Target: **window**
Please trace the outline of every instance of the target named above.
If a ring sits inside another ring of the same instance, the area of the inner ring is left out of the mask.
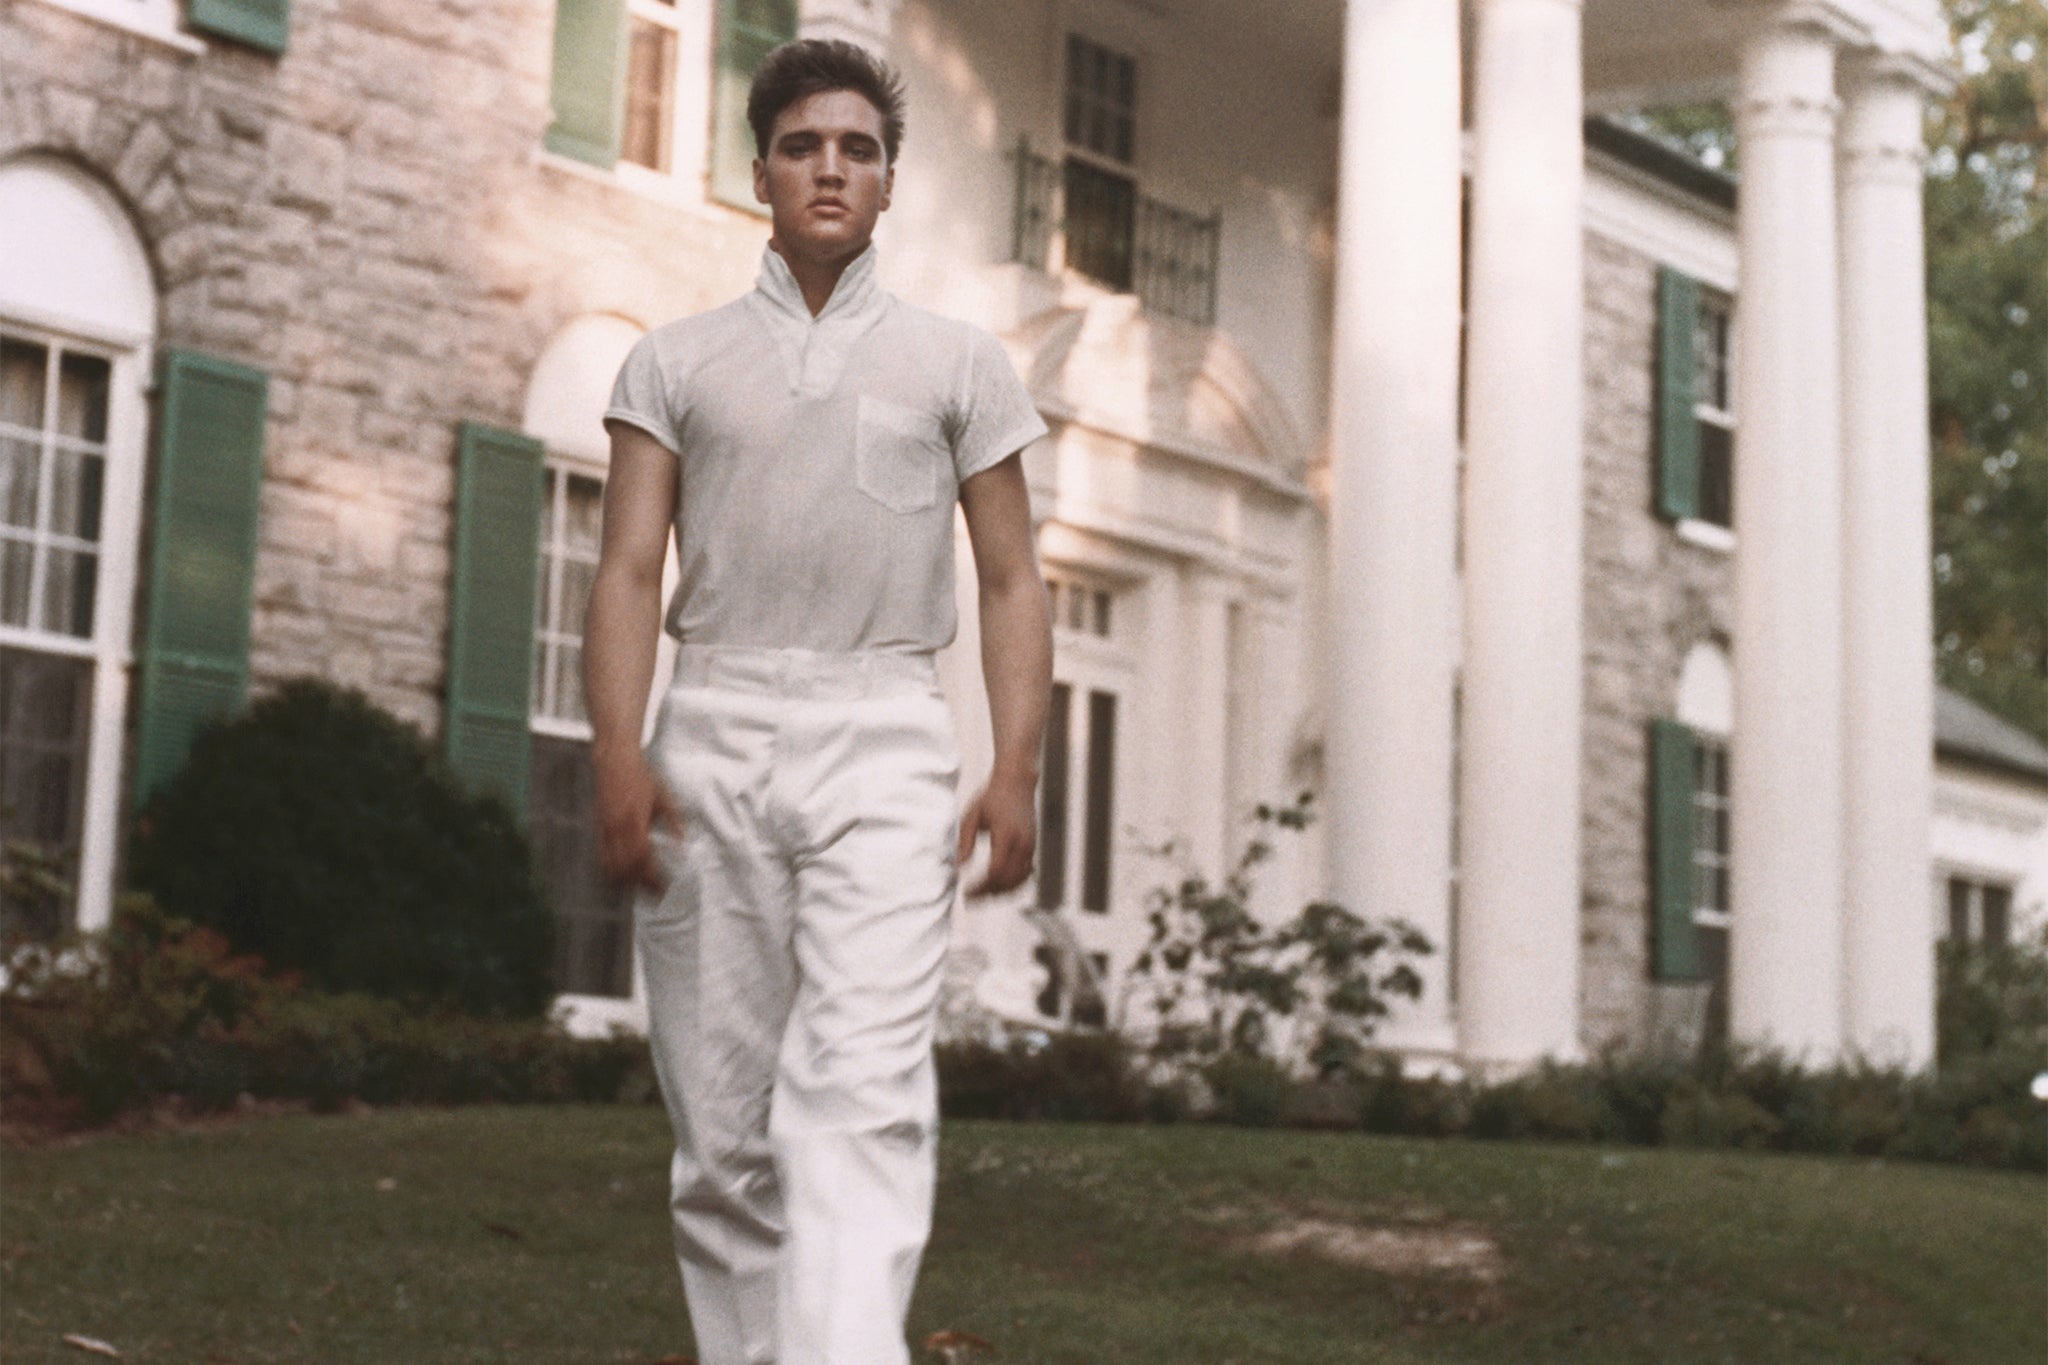
[[[1725,528],[1733,527],[1732,476],[1733,421],[1731,395],[1730,343],[1732,332],[1732,300],[1724,293],[1703,289],[1700,296],[1695,337],[1696,360],[1695,413],[1699,457],[1697,507],[1697,519]]]
[[[631,888],[607,886],[600,871],[593,782],[589,762],[589,723],[582,679],[582,640],[589,593],[597,565],[602,519],[603,480],[579,465],[552,459],[546,466],[535,601],[529,825],[537,867],[547,884],[558,921],[555,975],[558,990],[565,993],[623,998],[632,994]]]
[[[763,211],[752,197],[753,138],[745,117],[746,96],[754,73],[769,50],[797,35],[796,0],[557,0],[552,81],[553,122],[545,140],[550,151],[616,173],[623,182],[669,194],[678,185],[700,186],[709,198],[752,212]]]
[[[1112,591],[1074,580],[1048,575],[1046,579],[1051,617],[1055,628],[1083,633],[1106,639],[1111,635]]]
[[[1729,945],[1729,879],[1730,857],[1729,753],[1726,741],[1712,735],[1698,734],[1694,742],[1693,841],[1694,891],[1693,925],[1701,975],[1709,982],[1703,1038],[1718,1042],[1727,1038],[1727,1004]]]
[[[625,114],[620,159],[666,174],[674,168],[678,24],[676,0],[630,0]]]
[[[1113,892],[1115,811],[1119,707],[1126,665],[1106,646],[1114,643],[1119,619],[1116,590],[1065,571],[1046,577],[1056,633],[1069,638],[1072,647],[1062,646],[1050,703],[1040,781],[1040,835],[1037,905],[1050,912],[1074,904],[1087,913],[1108,914]]]
[[[1656,365],[1657,416],[1655,424],[1657,513],[1668,519],[1729,529],[1733,524],[1733,405],[1731,353],[1733,299],[1681,272],[1665,266],[1658,271]]]
[[[1066,264],[1113,289],[1124,291],[1132,288],[1137,191],[1129,169],[1132,162],[1135,120],[1136,66],[1134,59],[1074,34],[1067,39],[1064,129],[1067,151],[1064,166]]]
[[[19,334],[0,333],[0,642],[0,765],[0,842],[31,844],[51,860],[50,871],[75,886],[83,840],[95,662],[91,655],[98,605],[102,502],[106,469],[111,362],[105,355]],[[7,928],[46,938],[61,931],[69,915],[69,897],[33,892],[5,907]]]
[[[1947,881],[1948,936],[1951,941],[1990,947],[2006,947],[2012,942],[2011,910],[2013,894],[2012,885],[1961,875],[1950,875]]]
[[[90,640],[95,615],[102,493],[105,474],[110,361],[104,356],[16,337],[0,336],[0,624],[34,637],[67,641]]]
[[[1221,214],[1199,215],[1140,194],[1135,174],[1138,60],[1075,34],[1066,41],[1061,157],[1036,154],[1026,139],[1016,146],[1017,178],[1013,223],[1013,259],[1039,270],[1073,270],[1115,291],[1136,293],[1147,308],[1205,325],[1215,321]]]

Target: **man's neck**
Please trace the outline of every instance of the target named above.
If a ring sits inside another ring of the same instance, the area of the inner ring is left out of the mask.
[[[784,261],[797,285],[811,315],[816,318],[825,308],[846,268],[864,252],[868,243],[864,242],[850,252],[825,258],[787,249],[782,242],[771,237],[769,245]]]

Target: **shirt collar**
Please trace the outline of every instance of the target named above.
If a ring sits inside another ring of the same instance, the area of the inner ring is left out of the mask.
[[[864,313],[878,302],[879,290],[876,279],[876,250],[872,240],[861,254],[848,264],[840,276],[826,305],[816,316],[816,321],[838,318],[852,318]],[[786,260],[771,246],[764,246],[762,264],[755,287],[775,308],[806,322],[814,320]]]

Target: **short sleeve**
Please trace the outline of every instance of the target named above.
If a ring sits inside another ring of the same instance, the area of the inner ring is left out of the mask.
[[[658,333],[651,332],[642,336],[629,352],[616,378],[604,417],[605,422],[620,421],[644,431],[673,454],[680,454],[681,434],[670,392],[668,377],[659,358]]]
[[[953,451],[957,480],[962,483],[1048,433],[1047,427],[998,339],[978,327],[971,333],[970,361],[956,425]]]

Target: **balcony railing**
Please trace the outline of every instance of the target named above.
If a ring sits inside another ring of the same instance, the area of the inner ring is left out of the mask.
[[[1138,194],[1132,178],[1077,158],[1058,160],[1034,152],[1027,140],[1020,139],[1016,149],[1016,191],[1012,259],[1040,270],[1072,269],[1113,289],[1136,294],[1147,308],[1208,326],[1215,320],[1220,214],[1202,216]]]

